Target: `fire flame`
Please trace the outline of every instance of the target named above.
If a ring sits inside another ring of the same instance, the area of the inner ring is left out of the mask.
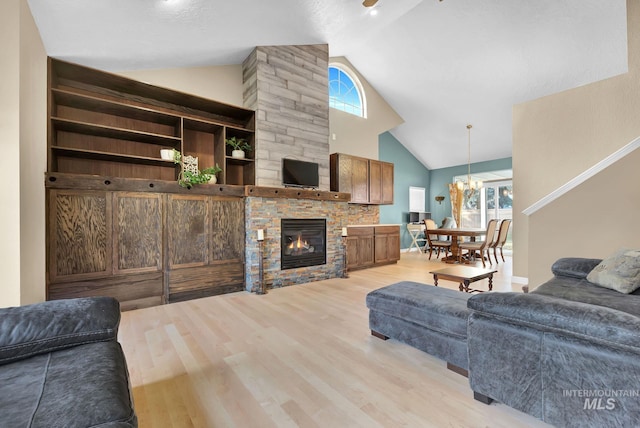
[[[292,249],[295,248],[299,249],[308,247],[308,245],[307,241],[302,242],[300,236],[298,236],[297,241],[295,241],[290,244],[288,248]]]

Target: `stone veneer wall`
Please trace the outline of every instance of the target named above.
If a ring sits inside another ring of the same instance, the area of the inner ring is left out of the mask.
[[[379,205],[348,204],[348,225],[369,224],[379,224]]]
[[[329,146],[328,45],[278,46],[257,47],[243,62],[244,106],[256,111],[256,186],[282,187],[281,160],[284,157],[319,163],[319,189],[328,191],[330,187],[329,164]]]
[[[264,229],[265,233],[264,248],[264,279],[266,288],[272,288],[304,283],[342,276],[344,261],[341,232],[342,227],[347,226],[349,209],[346,202],[321,201],[301,199],[246,197],[245,202],[245,223],[246,229],[245,252],[245,278],[246,290],[255,292],[259,285],[259,248],[257,238],[257,229]],[[281,218],[326,218],[327,232],[327,263],[323,265],[281,270]]]

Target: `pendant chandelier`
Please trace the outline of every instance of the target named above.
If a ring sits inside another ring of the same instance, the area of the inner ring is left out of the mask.
[[[471,131],[472,125],[468,123],[467,127],[468,133],[468,171],[466,183],[460,180],[456,181],[455,185],[459,191],[463,192],[465,199],[468,199],[474,196],[476,192],[479,192],[483,185],[482,181],[472,181],[471,178],[470,168],[471,160]]]

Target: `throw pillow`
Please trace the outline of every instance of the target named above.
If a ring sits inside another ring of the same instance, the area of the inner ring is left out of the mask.
[[[631,293],[640,287],[640,250],[621,249],[609,258],[605,259],[600,263],[588,274],[587,279],[591,283],[623,293],[627,294]]]

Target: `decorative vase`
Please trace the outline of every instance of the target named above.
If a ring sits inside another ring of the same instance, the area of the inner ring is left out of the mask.
[[[166,160],[173,161],[174,159],[174,150],[172,149],[161,149],[160,151],[160,155],[161,159]]]
[[[211,184],[215,184],[217,183],[217,179],[216,175],[214,175],[209,179],[208,183]]]
[[[233,150],[232,153],[232,158],[240,159],[244,159],[245,157],[245,152],[242,150]]]

